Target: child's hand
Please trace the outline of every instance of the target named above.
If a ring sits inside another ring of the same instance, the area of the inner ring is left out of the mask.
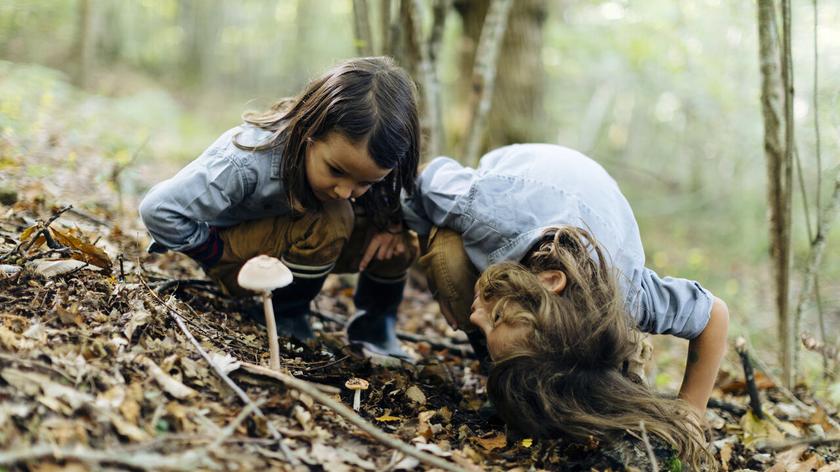
[[[407,249],[405,235],[400,224],[393,232],[390,228],[388,231],[376,233],[371,240],[359,265],[359,271],[364,271],[369,264],[374,258],[381,260],[386,260],[398,255],[405,253]]]

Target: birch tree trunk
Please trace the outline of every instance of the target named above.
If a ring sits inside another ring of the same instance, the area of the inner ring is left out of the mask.
[[[769,232],[779,339],[781,343],[780,355],[783,372],[783,382],[789,386],[792,379],[792,341],[788,311],[789,276],[790,264],[790,183],[791,167],[785,147],[786,135],[783,125],[784,116],[783,112],[785,91],[783,86],[781,56],[778,48],[779,40],[773,0],[758,0],[758,23],[759,53],[762,87],[761,99],[764,123],[764,148],[768,174]]]
[[[545,73],[542,56],[544,23],[548,14],[548,2],[544,0],[515,0],[512,5],[497,64],[495,85],[487,117],[486,129],[479,144],[479,153],[491,148],[518,142],[549,141],[552,137],[545,120],[544,105],[544,81]],[[454,0],[454,6],[461,19],[463,32],[460,47],[461,51],[460,68],[462,78],[471,76],[476,59],[476,53],[484,22],[491,2],[487,0]],[[463,79],[458,86],[457,96],[469,98],[473,95],[472,83]],[[469,116],[471,103],[457,103],[454,110],[461,116]],[[467,130],[456,129],[456,138],[460,132],[462,144],[466,138]]]
[[[508,14],[513,0],[493,0],[488,11],[481,33],[476,52],[472,76],[472,88],[469,124],[467,133],[464,140],[463,159],[471,165],[476,165],[479,159],[481,142],[486,125],[487,115],[490,109],[496,75],[496,67],[502,38],[507,25]]]
[[[359,56],[367,57],[373,55],[373,45],[371,28],[367,0],[353,0],[354,34],[354,44]]]

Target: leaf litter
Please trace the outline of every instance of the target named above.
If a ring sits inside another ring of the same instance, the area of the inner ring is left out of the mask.
[[[429,466],[379,443],[372,436],[307,395],[239,367],[244,362],[267,366],[268,353],[257,300],[234,300],[223,296],[190,260],[178,254],[146,255],[141,228],[91,222],[121,221],[103,201],[86,211],[49,206],[44,199],[22,200],[0,208],[0,465],[11,470],[115,468],[138,470],[295,470],[283,451],[290,451],[301,470],[431,470]],[[466,340],[447,326],[419,277],[413,277],[401,309],[400,330],[417,335],[405,346],[419,357],[418,362],[381,365],[363,358],[341,343],[341,322],[352,310],[352,277],[331,276],[314,307],[325,316],[312,319],[322,335],[309,344],[281,338],[281,367],[293,376],[322,385],[334,399],[351,406],[354,393],[343,386],[349,377],[368,379],[370,387],[362,398],[359,414],[382,430],[463,470],[646,470],[652,467],[643,443],[629,435],[612,443],[532,440],[507,433],[503,425],[482,420],[477,411],[486,397],[477,361],[463,355]],[[758,382],[768,414],[760,420],[749,411],[747,390],[739,371],[722,371],[708,415],[711,444],[722,470],[840,471],[837,443],[797,445],[776,451],[766,445],[804,438],[837,437],[837,411],[818,403],[804,385],[795,390],[795,401],[759,371]],[[174,307],[215,367],[227,374],[265,415],[254,414],[195,349],[159,300]],[[659,467],[677,471],[668,448],[652,437],[653,448]]]

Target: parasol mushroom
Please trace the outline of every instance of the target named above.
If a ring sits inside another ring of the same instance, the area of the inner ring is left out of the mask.
[[[361,391],[368,389],[369,385],[368,381],[358,378],[351,378],[345,383],[345,387],[349,389],[354,391],[353,406],[353,410],[358,411],[360,406]]]
[[[265,255],[261,255],[248,260],[239,271],[237,282],[242,288],[254,291],[259,293],[263,302],[266,324],[269,340],[270,362],[270,368],[276,370],[280,369],[278,338],[274,313],[271,297],[271,292],[275,289],[285,287],[293,281],[293,276],[290,270],[278,259]]]

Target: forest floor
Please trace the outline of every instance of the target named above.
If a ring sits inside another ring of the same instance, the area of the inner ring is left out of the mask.
[[[68,167],[58,153],[42,153],[39,165],[56,170],[48,176],[31,172],[32,158],[5,138],[2,142],[4,164],[0,169],[0,418],[0,466],[6,470],[241,470],[284,469],[319,470],[431,470],[436,467],[385,444],[353,420],[355,413],[338,414],[337,409],[278,380],[247,369],[244,363],[269,364],[265,328],[248,314],[259,308],[256,300],[233,300],[220,294],[193,262],[180,254],[146,255],[146,239],[136,218],[122,217],[120,191],[95,179],[108,164],[93,157]],[[354,399],[344,382],[353,377],[368,380],[357,416],[391,437],[464,470],[649,470],[654,468],[643,441],[631,436],[609,444],[593,440],[583,444],[561,439],[546,441],[507,437],[504,426],[483,420],[477,411],[485,398],[483,377],[462,336],[448,328],[419,277],[411,281],[401,308],[399,329],[414,336],[404,344],[417,358],[417,363],[380,363],[365,359],[342,343],[341,324],[352,311],[352,278],[332,276],[316,301],[318,340],[307,344],[281,338],[281,364],[285,373],[320,386],[319,392],[349,408]],[[816,400],[805,385],[790,392],[759,371],[756,378],[766,419],[760,420],[752,413],[742,370],[721,371],[708,414],[712,449],[723,470],[840,471],[840,454],[836,441],[821,445],[813,440],[839,434],[837,410]],[[660,470],[680,470],[668,451],[653,439],[654,459]],[[248,406],[223,378],[227,375],[254,404]],[[218,373],[190,340],[190,334],[222,373]]]

